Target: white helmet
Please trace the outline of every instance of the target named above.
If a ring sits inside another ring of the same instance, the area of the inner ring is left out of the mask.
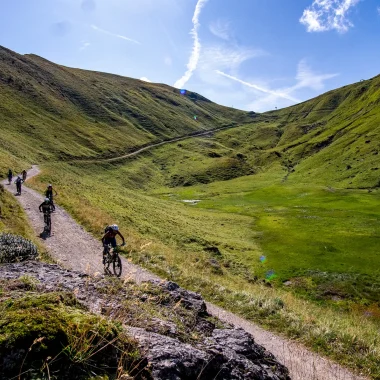
[[[50,203],[50,199],[49,198],[45,198],[44,202],[45,200],[45,203]]]
[[[111,229],[115,231],[118,231],[119,229],[118,225],[114,224],[112,226],[111,224]]]

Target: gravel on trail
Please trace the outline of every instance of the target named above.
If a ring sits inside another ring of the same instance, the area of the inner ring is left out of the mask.
[[[251,334],[257,343],[261,345],[275,356],[279,362],[288,367],[292,380],[364,380],[368,378],[356,375],[333,362],[310,351],[302,345],[270,332],[263,329],[253,323],[243,319],[210,303],[206,303],[208,312],[222,321],[243,329]],[[90,275],[104,272],[102,261],[102,243],[86,231],[65,211],[56,204],[56,210],[52,217],[52,236],[46,239],[44,243],[52,257],[65,268],[83,272]],[[38,207],[44,199],[42,195],[24,185],[22,195],[16,197],[24,209],[38,237],[43,230],[43,215],[39,212]],[[138,283],[151,280],[157,281],[161,278],[122,258],[123,269],[122,278],[131,279]],[[37,166],[33,166],[28,172],[28,178],[38,175],[40,171]],[[4,188],[15,194],[15,186],[6,184],[3,180]]]

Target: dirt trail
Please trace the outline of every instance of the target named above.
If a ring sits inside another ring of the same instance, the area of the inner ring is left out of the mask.
[[[81,271],[91,275],[98,272],[103,273],[102,256],[102,244],[86,231],[65,211],[56,204],[56,210],[52,215],[52,236],[45,239],[45,245],[54,259],[65,268]],[[44,229],[43,215],[39,211],[39,206],[42,202],[44,198],[41,194],[23,185],[22,190],[22,195],[16,197],[24,209],[38,237]],[[151,279],[153,277],[157,279],[157,277],[132,264],[123,258],[123,273],[127,274],[134,278],[139,282]],[[39,170],[37,166],[33,166],[28,173],[28,179],[39,174]],[[4,187],[12,193],[16,193],[15,185],[8,185],[3,181]]]
[[[86,160],[87,159],[81,160],[73,160],[69,162],[91,163],[104,162],[112,162],[120,160],[137,155],[143,152],[151,149],[157,147],[171,143],[180,141],[192,138],[205,136],[208,135],[212,135],[213,133],[234,128],[238,128],[235,126],[229,126],[223,127],[218,128],[195,133],[170,139],[165,140],[158,143],[150,144],[129,153],[119,156],[107,158],[97,158]]]
[[[288,367],[292,380],[365,380],[366,378],[355,375],[338,365],[310,351],[301,345],[269,332],[248,321],[243,319],[212,304],[207,303],[208,312],[221,320],[242,328],[252,334],[256,342],[274,354],[281,363]],[[57,205],[56,211],[52,216],[52,227],[53,233],[51,237],[46,239],[45,244],[51,255],[64,267],[84,272],[90,274],[103,273],[103,266],[101,262],[102,244],[75,222],[69,214]],[[43,202],[43,195],[23,185],[22,195],[17,197],[28,217],[38,237],[43,230],[43,218],[37,207]],[[133,264],[122,258],[123,264],[123,278],[131,278],[138,282],[159,278],[153,274]],[[36,165],[28,173],[28,178],[36,175],[40,172]],[[9,192],[16,193],[15,185],[8,185],[3,181],[4,186]]]

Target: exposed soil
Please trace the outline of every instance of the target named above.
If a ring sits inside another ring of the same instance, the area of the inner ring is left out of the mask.
[[[256,342],[264,347],[269,351],[283,364],[289,369],[291,378],[295,380],[360,380],[365,378],[353,374],[344,368],[310,351],[301,345],[267,331],[250,322],[243,319],[212,304],[207,303],[207,309],[209,313],[223,321],[243,329],[252,334]],[[103,266],[101,262],[102,254],[102,244],[75,222],[68,213],[56,205],[56,211],[52,216],[53,235],[45,240],[45,244],[53,258],[64,267],[92,275],[96,273],[103,273]],[[17,197],[29,218],[32,226],[38,236],[43,230],[43,215],[38,211],[38,207],[43,200],[43,196],[35,191],[23,186],[22,195]],[[157,276],[123,259],[123,278],[132,279],[139,283],[149,280],[160,280]],[[34,166],[28,173],[28,178],[39,174],[38,167]],[[4,188],[15,194],[15,185],[8,186],[4,181]]]

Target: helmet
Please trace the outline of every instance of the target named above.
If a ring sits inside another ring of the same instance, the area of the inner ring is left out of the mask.
[[[120,230],[119,229],[118,225],[114,224],[110,226],[112,230],[116,231]]]
[[[45,198],[44,202],[46,203],[50,203],[50,199],[49,198]]]
[[[52,184],[50,184],[49,183],[48,188],[52,187]]]

